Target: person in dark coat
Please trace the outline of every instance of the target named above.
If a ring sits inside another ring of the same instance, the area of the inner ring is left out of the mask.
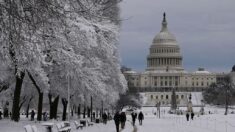
[[[120,115],[118,111],[117,111],[114,116],[114,120],[116,127],[116,131],[119,132],[119,128],[120,120]]]
[[[135,126],[135,122],[137,117],[137,113],[132,112],[131,117],[132,115],[132,120],[133,126]]]
[[[121,112],[120,116],[121,128],[124,129],[126,120],[126,116],[125,112]]]
[[[31,121],[35,121],[34,120],[35,113],[33,109],[31,112]]]
[[[139,124],[142,125],[142,121],[144,118],[144,116],[141,110],[138,116]]]
[[[102,116],[103,120],[103,123],[106,124],[107,124],[107,121],[108,117],[106,113],[104,112]]]
[[[191,119],[192,121],[194,117],[194,113],[192,112],[191,112]]]
[[[0,121],[2,118],[2,112],[0,110]]]
[[[187,111],[186,116],[187,121],[189,121],[189,113]]]

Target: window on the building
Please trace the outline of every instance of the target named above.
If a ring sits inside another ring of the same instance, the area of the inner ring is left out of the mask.
[[[163,95],[161,95],[161,99],[163,99]]]
[[[185,98],[184,97],[184,95],[181,95],[181,99]]]
[[[201,86],[204,86],[204,84],[205,83],[201,82]]]
[[[167,86],[167,81],[165,81],[165,86]]]
[[[176,99],[179,99],[179,95],[176,95]]]
[[[175,82],[175,86],[178,86],[178,82],[176,80]]]
[[[161,86],[163,86],[163,81],[160,82]]]
[[[192,86],[194,86],[194,82],[192,82]]]
[[[172,81],[169,81],[169,86],[172,86]]]
[[[150,96],[151,100],[153,99],[153,95]]]
[[[198,82],[196,82],[196,86],[198,86]]]
[[[157,86],[157,81],[156,82],[155,80],[154,85]]]
[[[156,96],[156,99],[158,99],[158,96]]]
[[[168,99],[168,95],[166,95],[166,99]]]

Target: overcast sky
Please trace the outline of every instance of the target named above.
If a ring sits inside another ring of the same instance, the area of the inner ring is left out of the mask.
[[[124,0],[121,4],[121,18],[123,18],[120,39],[120,48],[121,64],[138,71],[144,71],[146,67],[146,58],[149,53],[149,48],[155,35],[160,32],[163,12],[166,12],[169,31],[174,34],[180,46],[183,57],[183,67],[188,71],[194,71],[199,67],[203,67],[209,71],[226,72],[231,71],[232,66],[235,64],[235,0]]]

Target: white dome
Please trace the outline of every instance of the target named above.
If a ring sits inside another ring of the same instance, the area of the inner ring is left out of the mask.
[[[177,42],[175,36],[168,31],[163,31],[161,32],[155,36],[155,38],[153,40],[153,44],[158,44],[156,45],[160,44],[173,45],[177,45]]]
[[[159,33],[154,37],[153,41],[153,45],[177,45],[177,43],[176,39],[174,35],[170,33],[167,27],[167,22],[165,17],[165,13],[164,12],[164,17],[162,23],[162,28],[160,32],[161,33]]]

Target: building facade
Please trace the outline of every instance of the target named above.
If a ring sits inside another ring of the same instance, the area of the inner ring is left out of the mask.
[[[180,48],[177,42],[175,37],[168,29],[168,27],[165,13],[164,12],[162,23],[162,27],[160,31],[154,38],[151,46],[150,47],[149,55],[147,57],[147,69],[143,72],[127,71],[123,72],[128,82],[129,90],[133,92],[140,92],[144,94],[146,100],[144,105],[154,106],[159,102],[163,105],[170,105],[171,103],[172,90],[175,89],[177,101],[178,105],[186,105],[188,102],[188,98],[190,94],[196,94],[191,98],[196,98],[198,106],[201,102],[199,101],[202,99],[201,94],[202,91],[210,86],[210,84],[214,83],[220,80],[223,80],[227,73],[212,73],[207,71],[203,68],[199,68],[196,72],[189,72],[185,71],[182,65],[183,57],[180,52]]]

